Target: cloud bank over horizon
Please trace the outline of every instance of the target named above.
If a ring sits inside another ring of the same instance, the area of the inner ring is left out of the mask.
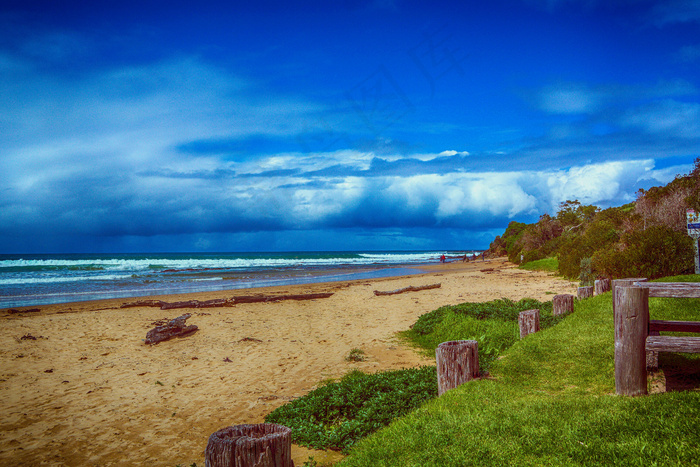
[[[608,207],[633,202],[639,189],[664,184],[689,170],[700,153],[700,54],[696,54],[700,19],[688,2],[646,2],[621,10],[588,4],[581,19],[568,23],[579,2],[523,2],[515,9],[500,5],[469,7],[446,2],[426,11],[409,2],[396,2],[393,8],[310,7],[292,23],[284,9],[231,11],[224,4],[206,3],[197,14],[175,8],[167,20],[151,9],[109,11],[98,8],[52,17],[28,6],[0,12],[0,111],[0,253],[83,251],[138,251],[483,248],[513,220],[532,222],[568,199]],[[348,14],[357,25],[357,31],[343,21]],[[268,28],[282,25],[279,36]],[[487,31],[505,27],[497,36]],[[187,29],[188,40],[177,38]]]

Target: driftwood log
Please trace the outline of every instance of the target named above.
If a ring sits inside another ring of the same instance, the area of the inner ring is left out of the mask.
[[[374,293],[376,296],[380,296],[398,294],[414,291],[418,291],[439,288],[441,287],[441,283],[432,284],[421,286],[411,286],[399,289],[392,291],[379,291],[375,290]]]
[[[581,300],[584,299],[593,297],[594,290],[594,286],[584,286],[582,287],[578,287],[577,292],[577,299]]]
[[[573,295],[565,294],[562,294],[553,296],[553,315],[555,316],[573,312],[574,308],[574,299]]]
[[[162,326],[157,326],[149,331],[146,336],[145,343],[148,344],[155,344],[176,337],[183,337],[191,334],[197,331],[198,327],[195,325],[186,326],[185,321],[191,316],[189,313],[178,317],[170,321],[166,324]]]
[[[30,309],[21,309],[23,310],[17,309],[6,309],[7,313],[11,314],[22,313],[31,313],[40,312],[40,308],[32,308]]]
[[[531,333],[538,332],[540,328],[540,324],[539,320],[540,316],[539,309],[533,309],[520,312],[518,320],[519,321],[520,337],[521,339]]]
[[[479,372],[478,353],[478,342],[475,340],[460,340],[440,343],[436,351],[438,394],[439,395],[464,383],[478,377]]]
[[[238,425],[225,428],[214,433],[210,436],[205,451],[205,467],[295,467],[291,458],[291,429],[286,426],[268,423],[252,425]]]
[[[120,308],[137,307],[158,307],[163,310],[185,308],[200,308],[223,307],[228,307],[243,303],[272,302],[287,300],[306,300],[328,298],[334,293],[313,293],[310,294],[272,295],[264,295],[240,296],[227,299],[216,299],[204,301],[195,300],[176,302],[166,302],[159,300],[144,300],[122,304]]]

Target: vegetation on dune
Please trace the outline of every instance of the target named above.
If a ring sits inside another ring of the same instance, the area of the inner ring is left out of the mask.
[[[697,439],[700,391],[669,392],[634,398],[614,395],[614,351],[611,297],[609,293],[576,303],[575,311],[557,325],[519,340],[491,364],[491,378],[469,382],[431,401],[357,444],[340,466],[393,466],[610,465],[658,465],[671,466],[694,465],[700,455]],[[697,312],[700,299],[651,299],[651,315],[657,319],[686,319]],[[661,354],[661,366],[681,365],[700,386],[700,359],[695,356]]]
[[[350,372],[338,382],[329,382],[306,395],[277,409],[266,417],[267,422],[278,423],[292,428],[292,438],[295,443],[318,449],[333,449],[346,451],[358,441],[418,407],[428,400],[437,396],[437,380],[435,366],[367,374],[357,371]],[[542,310],[541,325],[544,329],[556,324],[562,317],[552,317],[552,303],[526,299],[516,302],[506,299],[483,303],[466,303],[459,305],[442,307],[422,316],[404,336],[433,356],[439,342],[463,339],[477,340],[479,344],[479,365],[483,373],[499,355],[519,339],[518,316],[520,311],[535,308]]]
[[[700,157],[689,175],[679,176],[666,186],[640,190],[634,203],[602,210],[595,206],[581,204],[578,200],[562,202],[555,217],[545,214],[534,224],[511,222],[502,236],[498,236],[490,245],[489,254],[507,255],[510,261],[524,265],[550,258],[556,258],[559,273],[570,279],[579,279],[583,285],[589,285],[598,277],[616,278],[629,277],[641,277],[655,278],[692,272],[694,268],[692,239],[686,234],[686,208],[700,209]],[[539,264],[528,267],[538,268]]]

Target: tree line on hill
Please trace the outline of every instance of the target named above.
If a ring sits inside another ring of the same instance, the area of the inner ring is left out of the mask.
[[[507,255],[510,261],[519,264],[547,258],[557,258],[559,271],[565,277],[580,280],[582,285],[591,285],[596,278],[646,277],[651,278],[694,273],[694,253],[693,240],[686,232],[686,209],[691,208],[700,213],[700,158],[696,158],[692,172],[686,175],[679,175],[667,185],[638,191],[636,201],[622,206],[602,209],[593,205],[583,205],[577,200],[568,200],[560,204],[557,216],[542,215],[537,223],[529,224],[512,221],[501,236],[495,238],[488,250],[489,255]]]

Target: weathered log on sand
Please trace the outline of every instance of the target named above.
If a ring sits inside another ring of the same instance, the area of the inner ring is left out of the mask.
[[[242,296],[234,297],[234,304],[245,303],[272,302],[287,300],[305,300],[329,298],[334,294],[331,292],[329,293],[294,294],[286,295],[264,295]]]
[[[23,313],[31,313],[40,312],[40,308],[32,308],[30,309],[25,309],[21,310],[17,309],[9,309],[6,311],[10,314]]]
[[[198,327],[195,325],[186,326],[185,321],[192,315],[188,313],[169,321],[166,325],[156,327],[147,333],[145,341],[146,344],[155,344],[176,337],[183,337],[191,334],[197,331]]]
[[[240,296],[227,299],[214,299],[205,301],[193,300],[177,302],[165,302],[158,300],[145,300],[129,303],[122,304],[120,308],[135,307],[159,307],[163,310],[183,308],[199,308],[222,307],[228,307],[243,303],[272,302],[287,300],[306,300],[328,298],[334,294],[333,293],[294,294],[288,295],[264,295]]]
[[[460,340],[440,343],[436,351],[438,394],[440,396],[445,392],[473,379],[477,378],[479,374],[478,351],[478,342],[475,340]]]
[[[423,290],[439,288],[441,287],[441,283],[432,284],[421,286],[411,286],[391,291],[384,292],[375,290],[374,293],[376,296],[380,296],[398,294],[413,291],[419,291]]]
[[[213,300],[202,301],[194,300],[179,302],[175,302],[169,303],[164,301],[161,306],[161,310],[175,309],[182,308],[201,308],[220,307],[233,306],[235,300],[231,299],[211,299]]]
[[[137,307],[161,307],[165,302],[158,300],[142,300],[134,302],[125,303],[120,306],[120,308]]]
[[[295,467],[291,457],[291,429],[282,425],[267,423],[262,424],[250,425],[246,424],[227,427],[212,434],[209,438],[205,451],[205,467]]]

